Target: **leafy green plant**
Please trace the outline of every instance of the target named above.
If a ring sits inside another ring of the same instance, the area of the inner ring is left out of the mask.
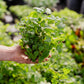
[[[32,66],[32,70],[36,70],[40,72],[42,75],[42,76],[46,78],[46,80],[52,84],[65,84],[63,83],[68,84],[72,84],[70,83],[74,84],[74,83],[78,84],[82,84],[83,83],[82,80],[81,76],[79,75],[80,73],[80,67],[78,67],[78,66],[74,59],[72,59],[71,55],[73,55],[69,52],[68,51],[68,50],[65,46],[64,44],[61,48],[61,50],[62,48],[61,53],[57,53],[59,52],[56,50],[52,51],[54,50],[51,51],[52,55],[51,59],[47,62],[46,63],[38,64],[34,66]]]
[[[74,25],[79,25],[79,20],[81,20],[82,15],[75,12],[76,11],[70,10],[67,8],[63,9],[65,10],[58,11],[60,12],[54,11],[52,14],[55,16],[57,16],[66,18],[65,23],[65,24],[69,26]]]
[[[45,58],[50,55],[49,54],[50,50],[54,47],[56,48],[57,46],[57,49],[60,45],[58,47],[59,42],[58,44],[58,41],[62,41],[63,40],[62,36],[63,38],[63,33],[62,35],[63,31],[62,32],[64,25],[62,22],[62,19],[58,17],[55,17],[51,15],[48,16],[44,14],[47,10],[48,10],[50,9],[45,9],[45,11],[42,7],[42,9],[38,8],[35,9],[38,11],[35,11],[29,14],[29,16],[22,19],[19,25],[20,26],[20,30],[22,37],[21,42],[20,40],[20,45],[26,50],[25,54],[28,55],[31,60],[34,61],[38,58],[40,63],[41,62],[45,59],[43,58]]]
[[[58,1],[59,0],[24,0],[29,3],[28,4],[34,7],[50,7],[55,6]]]
[[[51,51],[52,55],[51,59],[47,62],[36,64],[35,65],[21,64],[13,62],[0,62],[0,83],[3,84],[16,84],[14,83],[18,84],[16,83],[25,84],[43,84],[41,83],[46,84],[55,84],[56,82],[60,84],[71,84],[69,83],[75,84],[73,83],[78,84],[82,84],[83,82],[82,83],[82,79],[79,75],[80,71],[78,70],[80,69],[77,65],[74,59],[72,59],[71,54],[72,53],[68,53],[66,48],[62,46],[61,48],[61,50],[62,48],[61,53],[57,53],[59,52],[55,49],[53,52],[53,50]]]
[[[72,23],[68,23],[69,19],[67,18],[68,21],[66,21],[62,18],[57,17],[53,16],[50,10],[48,9],[42,9],[38,8],[34,10],[38,10],[29,14],[29,16],[27,17],[22,18],[21,23],[19,23],[20,33],[22,34],[21,45],[24,49],[28,50],[28,47],[29,49],[32,41],[38,43],[34,45],[41,44],[43,39],[37,40],[42,35],[42,37],[45,36],[44,43],[42,46],[43,48],[45,43],[45,39],[47,41],[46,44],[49,43],[50,49],[52,56],[48,62],[41,63],[37,64],[27,65],[29,64],[21,64],[13,62],[1,62],[0,60],[0,84],[83,84],[84,82],[84,76],[83,71],[84,73],[84,68],[80,68],[72,57],[74,54],[79,62],[82,58],[80,58],[83,56],[83,52],[82,52],[84,44],[83,37],[84,39],[84,32],[82,28],[80,31],[80,35],[77,33],[76,33],[76,29],[74,27],[75,31],[74,31],[70,28],[69,24],[73,24]],[[12,42],[6,32],[6,29],[8,25],[4,25],[1,21],[0,23],[0,45],[10,46],[13,45]],[[74,53],[71,52],[71,51],[75,46],[76,50]],[[64,23],[67,23],[64,29],[63,28],[64,24],[61,22],[64,21]],[[39,49],[40,45],[36,50],[36,51],[40,51],[41,49],[41,48]],[[65,40],[65,44],[64,44],[61,42]],[[43,59],[42,57],[42,61],[46,56],[45,54]],[[33,35],[37,38],[36,40],[33,36]],[[63,35],[64,32],[65,36],[61,36]],[[75,22],[74,26],[75,24],[79,25]],[[43,51],[47,49],[43,49],[42,51]],[[26,54],[29,56],[29,53]],[[82,62],[81,65],[84,65]],[[73,13],[73,17],[75,17],[74,15]],[[72,22],[74,22],[73,20],[72,18]],[[37,28],[37,32],[35,31]],[[43,31],[45,32],[43,33],[41,32]],[[30,38],[31,39],[33,40],[30,41]],[[76,51],[80,51],[79,52],[76,52]],[[59,16],[59,15],[60,14],[56,15]],[[61,17],[63,17],[62,14]],[[36,34],[33,34],[34,32]],[[30,42],[28,42],[29,39]],[[70,44],[73,43],[73,45]],[[66,44],[67,48],[65,46]],[[47,52],[49,50],[48,48]],[[21,16],[22,17],[25,15]],[[77,34],[77,36],[75,35],[76,34]],[[63,15],[65,15],[66,13]],[[74,20],[76,20],[75,18]],[[43,30],[41,30],[42,28]],[[39,33],[40,35],[39,37]],[[51,37],[51,41],[50,39]],[[48,47],[47,45],[46,47]],[[82,56],[80,55],[82,54]],[[42,22],[43,21],[45,22]],[[37,34],[38,33],[38,36]],[[28,36],[29,35],[31,36]],[[30,43],[30,46],[29,44]],[[31,49],[32,51],[32,48]],[[31,57],[30,58],[31,60]]]
[[[0,0],[0,18],[1,20],[4,16],[7,10],[5,9],[7,8],[6,3],[2,0]]]
[[[21,18],[25,16],[28,16],[31,11],[32,11],[34,10],[30,7],[26,5],[18,5],[16,6],[11,6],[9,9],[11,12],[19,18]],[[20,10],[17,10],[18,9]]]
[[[69,50],[70,52],[71,50],[73,54],[73,58],[74,56],[75,58],[78,63],[83,62],[84,58],[83,51],[84,53],[84,47],[83,49],[84,43],[84,39],[83,41],[84,35],[84,28],[83,21],[84,23],[84,18],[82,18],[82,15],[77,13],[74,11],[70,10],[66,8],[65,9],[60,11],[61,12],[56,12],[56,11],[52,13],[53,15],[66,18],[67,19],[63,22],[67,25],[66,26],[64,29],[65,35],[66,33],[65,39],[65,43],[67,47]]]
[[[12,46],[13,44],[13,43],[9,36],[7,35],[6,30],[8,26],[8,25],[9,24],[5,25],[0,21],[0,45]]]
[[[46,81],[44,77],[40,76],[42,75],[36,70],[34,72],[31,68],[32,65],[23,64],[19,64],[14,62],[0,62],[0,84],[43,84],[41,83],[46,84],[50,84],[50,83]]]

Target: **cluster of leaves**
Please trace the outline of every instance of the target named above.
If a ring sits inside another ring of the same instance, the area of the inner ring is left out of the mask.
[[[7,35],[6,30],[8,26],[8,25],[9,24],[5,25],[0,21],[0,46],[1,44],[4,45],[9,46],[13,45],[13,43],[9,36]]]
[[[83,29],[84,27],[81,25],[82,26],[80,30],[80,28],[76,29],[76,27],[82,23],[84,21],[79,22],[79,18],[81,18],[81,15],[78,14],[67,9],[65,13],[63,12],[60,13],[56,12],[53,13],[55,15],[48,15],[52,12],[48,9],[45,11],[46,13],[44,13],[44,11],[39,9],[37,12],[33,12],[29,15],[27,10],[26,12],[24,10],[27,8],[24,8],[21,12],[18,10],[19,12],[17,13],[21,13],[21,17],[19,14],[17,16],[21,18],[22,16],[23,18],[25,13],[26,15],[25,16],[28,14],[29,16],[27,17],[22,19],[20,25],[19,23],[19,27],[25,30],[26,29],[28,30],[24,31],[23,32],[23,36],[28,34],[25,33],[27,33],[31,34],[27,39],[27,36],[23,37],[26,38],[24,43],[26,43],[31,35],[32,36],[33,36],[33,32],[32,29],[37,28],[39,33],[39,28],[40,30],[42,26],[46,32],[47,33],[43,36],[48,36],[43,40],[47,39],[46,41],[51,44],[52,42],[52,46],[50,47],[54,46],[54,49],[51,50],[52,57],[48,62],[36,64],[34,65],[20,64],[13,62],[0,62],[0,84],[83,84],[84,82],[84,78],[80,77],[83,76],[84,76],[84,68],[83,68],[80,69],[73,58],[72,60],[72,54],[74,55],[74,53],[71,53],[69,52],[69,48],[70,50],[75,47],[76,47],[75,53],[76,51],[78,54],[78,50],[80,53],[84,48],[84,42],[83,37],[84,39],[84,33]],[[0,45],[12,46],[12,42],[10,39],[10,38],[6,32],[7,25],[4,25],[1,21],[0,24]],[[63,31],[62,28],[64,26],[62,22],[63,19],[55,16],[58,16],[67,18],[67,20],[63,22],[67,25],[64,29],[65,35],[66,35],[64,39],[63,38],[63,36],[61,36]],[[63,47],[61,41],[64,40],[66,38],[65,43],[68,48]],[[77,53],[77,58],[79,62],[79,58],[80,59],[84,60],[82,59],[80,54],[78,55]],[[26,49],[29,47],[29,43],[27,43]],[[18,8],[17,7],[15,11],[17,11],[17,9],[20,9],[20,7]],[[42,23],[40,27],[38,23]],[[71,43],[75,44],[75,46],[73,45],[71,45]],[[21,42],[23,47],[24,47],[22,42]],[[72,26],[72,24],[75,26],[75,27]],[[24,15],[22,12],[24,11]],[[45,23],[43,22],[41,21],[45,21]],[[73,27],[73,31],[71,28]],[[82,52],[82,56],[84,56],[83,54]],[[46,26],[47,28],[43,27]],[[39,40],[37,43],[40,42]],[[45,0],[45,1],[49,2],[46,0]],[[48,48],[47,52],[49,50]],[[54,39],[52,39],[53,38],[54,36]],[[41,49],[40,47],[40,49],[39,52]],[[50,0],[52,1],[54,0]],[[40,32],[42,32],[41,30]],[[35,39],[34,37],[33,39]],[[51,40],[50,39],[51,37]],[[43,48],[43,45],[42,46]],[[75,55],[76,57],[76,54]],[[26,13],[27,12],[27,14]]]
[[[63,10],[62,11],[55,13],[57,12],[53,12],[53,13],[56,17],[57,15],[61,17],[63,17],[63,15],[66,19],[66,21],[64,22],[66,25],[65,29],[64,30],[66,35],[65,38],[65,43],[68,49],[68,53],[69,52],[71,51],[72,53],[72,57],[75,58],[76,62],[78,62],[81,66],[82,64],[82,69],[81,70],[83,78],[84,78],[84,74],[83,73],[84,69],[83,65],[84,67],[84,23],[83,25],[84,21],[84,18],[82,17],[83,16],[75,12],[68,9]]]
[[[65,24],[69,26],[71,26],[71,24],[74,25],[78,25],[79,23],[79,21],[82,16],[83,15],[79,14],[72,10],[70,10],[67,8],[64,9],[59,12],[55,11],[53,13],[54,16],[64,17],[66,19]]]
[[[12,62],[0,62],[0,84],[51,84],[47,82],[45,78],[41,76],[41,75],[37,70],[33,71],[32,72],[31,66],[33,65],[21,64],[20,64]]]
[[[32,71],[32,69],[30,67],[33,65],[21,64],[13,62],[4,61],[0,61],[0,84],[51,84],[47,82],[45,78],[41,76],[41,74],[36,70],[37,71]],[[0,45],[11,46],[12,46],[14,42],[12,44],[12,41],[9,36],[6,32],[6,30],[8,26],[9,25],[4,25],[1,21],[0,23]]]
[[[62,17],[66,18],[66,21],[63,22],[66,24],[66,28],[64,30],[66,34],[65,41],[66,46],[70,49],[68,50],[71,50],[73,52],[73,56],[75,57],[77,62],[84,62],[84,52],[83,54],[84,50],[84,39],[83,41],[84,37],[84,25],[82,25],[83,23],[81,22],[84,22],[84,19],[80,18],[83,16],[73,11],[66,8],[67,9],[62,10],[59,12],[53,12],[53,15]]]
[[[40,63],[41,62],[45,59],[43,58],[45,58],[50,55],[49,54],[50,51],[53,47],[58,49],[60,46],[58,42],[60,41],[60,42],[65,38],[61,38],[63,37],[63,30],[62,32],[64,25],[62,21],[62,18],[52,16],[52,14],[50,15],[43,14],[48,11],[49,13],[50,9],[46,8],[48,9],[40,8],[36,8],[37,11],[35,11],[29,14],[29,16],[21,19],[21,21],[19,25],[20,26],[20,30],[22,37],[21,42],[20,40],[20,45],[26,50],[25,54],[28,55],[31,60],[34,61],[38,58]]]
[[[29,3],[28,4],[34,7],[52,7],[56,5],[56,3],[60,0],[24,0]]]
[[[65,84],[63,83],[68,84],[83,84],[82,79],[79,75],[80,73],[79,68],[76,63],[74,59],[72,59],[71,54],[72,53],[67,53],[67,49],[66,48],[62,46],[61,48],[61,50],[62,48],[61,53],[57,53],[59,52],[55,49],[51,51],[52,53],[52,57],[48,62],[36,64],[34,65],[20,64],[13,62],[0,62],[0,83],[3,84]]]
[[[12,14],[16,15],[19,19],[25,16],[28,16],[30,13],[31,12],[34,10],[30,7],[26,5],[18,5],[16,6],[12,6],[8,9],[12,12]],[[17,10],[18,9],[20,10]]]
[[[66,28],[65,29],[66,35],[65,40],[66,38],[65,43],[66,45],[70,52],[70,50],[71,50],[73,54],[73,58],[74,56],[76,60],[79,64],[81,62],[82,63],[84,59],[83,57],[84,57],[83,53],[84,51],[84,47],[83,49],[84,43],[84,42],[83,38],[79,38],[78,35],[77,37],[74,31],[68,27]],[[78,29],[76,32],[77,34]],[[68,28],[69,31],[67,31]]]
[[[61,49],[62,47],[61,53],[57,53],[56,49],[55,51],[52,51],[53,55],[52,53],[52,57],[49,62],[41,64],[36,65],[31,68],[34,70],[35,70],[35,69],[39,71],[42,75],[42,76],[46,78],[46,80],[52,84],[82,84],[83,82],[82,81],[83,79],[78,75],[83,73],[81,72],[80,72],[79,68],[74,60],[75,59],[72,59],[71,55],[72,54],[67,52],[67,48],[66,48],[62,46]]]
[[[4,16],[7,10],[5,9],[7,8],[6,3],[2,0],[0,0],[0,18],[1,20]]]

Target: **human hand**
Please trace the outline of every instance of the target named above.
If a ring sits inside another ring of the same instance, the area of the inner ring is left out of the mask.
[[[38,63],[39,60],[37,58],[36,62],[33,62],[29,59],[27,58],[29,57],[24,54],[25,50],[22,50],[20,46],[19,45],[15,47],[14,46],[14,50],[13,61],[20,63],[33,64]],[[44,58],[46,59],[42,62],[48,61],[48,60],[51,56],[50,54],[48,58]]]

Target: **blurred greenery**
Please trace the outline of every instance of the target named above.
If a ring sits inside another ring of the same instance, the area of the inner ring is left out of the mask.
[[[30,7],[26,5],[18,5],[16,6],[12,6],[9,8],[12,13],[13,14],[19,18],[19,19],[25,16],[28,16],[30,13],[31,12],[34,10]],[[17,10],[18,9],[20,10]]]
[[[2,0],[0,0],[0,19],[3,19],[4,16],[7,11],[6,8],[7,8],[6,3]]]
[[[72,10],[70,10],[67,8],[64,9],[58,12],[56,11],[55,10],[52,14],[56,16],[63,17],[66,19],[65,22],[66,25],[71,26],[71,24],[74,25],[79,25],[79,22],[82,16],[83,15],[79,14]]]
[[[12,46],[13,45],[13,41],[9,38],[11,37],[7,35],[6,30],[8,26],[8,24],[4,25],[0,20],[0,45]]]
[[[64,28],[65,35],[66,33],[65,39],[65,43],[68,48],[69,48],[69,52],[71,50],[73,53],[73,57],[75,57],[77,62],[82,63],[84,62],[84,52],[83,54],[84,50],[84,46],[83,48],[84,44],[84,25],[81,26],[81,23],[84,22],[84,20],[83,15],[79,14],[74,11],[68,9],[68,8],[64,8],[66,9],[59,11],[61,12],[56,12],[56,11],[52,13],[52,14],[56,16],[63,17],[66,19],[64,22],[66,25],[65,30]]]
[[[50,8],[57,5],[55,4],[60,0],[25,0],[28,4],[34,7],[46,7]]]
[[[20,64],[15,62],[1,61],[0,64],[0,84],[84,84],[84,18],[79,14],[66,8],[66,9],[60,11],[60,12],[55,11],[50,15],[53,15],[62,18],[61,20],[63,20],[65,24],[64,33],[65,35],[63,43],[58,43],[62,46],[57,49],[52,49],[51,51],[52,57],[48,60],[50,61],[42,63],[36,64]],[[8,24],[5,24],[0,21],[0,45],[11,46],[12,46],[15,44],[16,44],[12,39],[11,41],[9,34],[7,34],[6,29],[7,31]],[[29,6],[21,5],[22,6],[17,5],[19,6],[12,6],[10,7],[10,11],[19,18],[21,18],[25,16],[28,16],[29,14],[33,9]],[[2,19],[3,18],[6,11],[7,11],[7,7],[5,3],[5,2],[2,1],[4,0],[0,0],[0,19]],[[37,0],[30,0],[34,2],[28,3],[32,6],[40,6],[35,1]],[[48,3],[50,4],[44,5],[46,4],[42,3],[41,6],[48,7],[54,6],[55,5]],[[47,1],[48,0],[42,1],[47,2],[48,2],[52,0]],[[40,0],[38,2],[38,3],[40,2],[41,4]],[[58,26],[59,28],[61,27],[59,26]],[[47,15],[49,15],[48,13]],[[59,19],[58,17],[57,19]],[[53,1],[53,0],[52,1],[54,3]],[[55,1],[57,0],[54,0]],[[32,3],[34,4],[31,4]],[[44,15],[45,17],[45,14]]]

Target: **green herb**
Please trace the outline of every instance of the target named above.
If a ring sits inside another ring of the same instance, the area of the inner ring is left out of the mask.
[[[29,56],[29,57],[32,61],[36,61],[37,57],[39,60],[39,62],[42,62],[44,59],[45,58],[49,56],[49,54],[50,50],[54,47],[56,48],[58,44],[58,41],[62,41],[63,40],[62,36],[63,38],[63,30],[62,32],[64,25],[62,22],[62,19],[58,17],[54,17],[51,13],[51,15],[47,15],[43,14],[45,13],[47,9],[41,8],[35,8],[36,11],[30,13],[28,17],[22,18],[22,19],[19,25],[20,26],[20,30],[22,37],[20,44],[25,50],[26,48],[26,50],[25,54]],[[50,10],[49,8],[48,10]]]

